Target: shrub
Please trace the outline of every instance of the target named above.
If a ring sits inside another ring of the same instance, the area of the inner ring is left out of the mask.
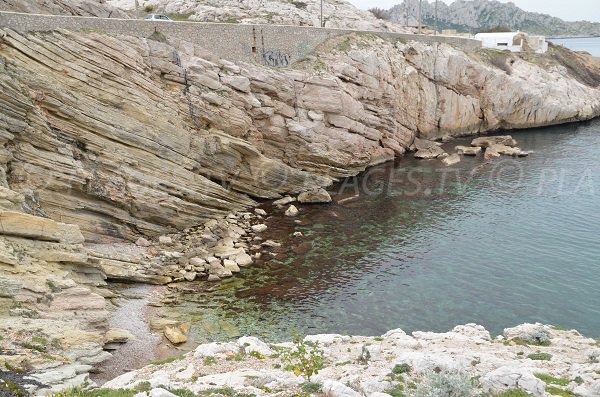
[[[382,9],[382,8],[375,7],[369,9],[369,12],[375,16],[375,18],[383,20],[389,20],[390,16],[387,10]]]
[[[415,396],[418,397],[467,397],[472,395],[474,390],[471,380],[465,373],[444,371],[439,373],[433,373],[429,375],[424,383],[418,386]]]
[[[293,372],[297,376],[304,375],[310,383],[310,377],[313,375],[318,373],[323,367],[323,351],[318,348],[318,343],[307,341],[299,337],[294,337],[294,347],[282,353],[282,361],[286,364],[285,369]]]
[[[156,8],[152,5],[147,5],[144,7],[144,11],[147,13],[152,13],[155,9]]]
[[[552,357],[552,355],[548,353],[544,353],[538,352],[537,353],[533,353],[528,355],[527,357],[532,360],[545,361],[550,361]]]
[[[292,3],[296,8],[306,10],[308,5],[306,2],[300,1],[292,1]]]
[[[531,395],[521,389],[512,389],[506,391],[499,394],[496,394],[492,397],[531,397]]]
[[[396,375],[408,373],[412,371],[412,367],[408,364],[404,363],[395,365],[391,372]]]

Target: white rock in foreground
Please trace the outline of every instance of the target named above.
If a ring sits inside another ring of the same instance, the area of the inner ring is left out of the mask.
[[[473,395],[488,393],[492,396],[507,390],[519,388],[536,397],[551,397],[541,374],[571,381],[566,385],[553,387],[585,397],[597,396],[600,388],[600,365],[593,354],[598,350],[597,342],[574,331],[564,331],[540,324],[526,324],[506,329],[503,337],[494,338],[481,326],[474,324],[459,325],[447,333],[415,332],[410,336],[400,329],[389,331],[380,337],[345,336],[333,334],[307,336],[304,341],[316,344],[323,352],[324,368],[310,379],[321,386],[320,394],[329,397],[384,397],[403,387],[409,397],[414,395],[408,384],[413,381],[418,389],[430,387],[431,378],[447,376],[466,380],[468,388],[472,378],[476,380]],[[268,396],[292,395],[298,393],[306,379],[284,370],[286,363],[281,357],[282,350],[294,348],[293,342],[270,345],[254,337],[243,337],[234,342],[204,344],[185,356],[182,360],[159,366],[149,366],[121,376],[107,383],[106,388],[129,388],[145,380],[153,385],[164,385],[170,388],[184,388],[196,393],[209,389],[231,386],[236,392]],[[527,339],[534,342],[526,344]]]

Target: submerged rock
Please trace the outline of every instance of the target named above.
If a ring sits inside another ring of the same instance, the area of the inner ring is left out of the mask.
[[[297,208],[293,205],[290,205],[286,211],[285,212],[285,216],[293,217],[297,216],[299,212]]]
[[[476,156],[482,152],[482,148],[478,146],[475,147],[471,146],[462,146],[460,145],[455,147],[455,149],[459,155],[472,156]]]
[[[420,159],[433,159],[441,156],[445,154],[444,150],[437,146],[433,146],[435,147],[431,147],[424,149],[418,150],[414,155],[415,158]]]
[[[442,163],[447,166],[455,165],[456,164],[460,162],[461,160],[460,156],[457,154],[453,154],[442,159]]]
[[[316,189],[300,193],[297,200],[301,203],[330,203],[332,200],[330,194],[324,189]]]
[[[504,136],[487,136],[475,138],[470,144],[475,147],[487,148],[493,145],[502,145],[512,147],[516,146],[517,142],[509,135]]]

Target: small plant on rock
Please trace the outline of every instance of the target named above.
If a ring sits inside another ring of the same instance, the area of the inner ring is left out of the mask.
[[[284,352],[281,357],[282,360],[285,364],[285,369],[291,371],[297,376],[304,375],[309,382],[312,375],[316,374],[323,368],[324,362],[323,351],[318,347],[318,343],[305,340],[297,336],[294,339],[294,347]]]
[[[459,372],[443,371],[439,373],[433,373],[429,375],[424,383],[418,386],[415,396],[418,397],[468,397],[473,395],[474,388],[468,375]]]
[[[527,356],[528,358],[532,360],[543,361],[550,361],[552,357],[552,355],[548,353],[544,353],[538,352],[536,353],[532,353]]]

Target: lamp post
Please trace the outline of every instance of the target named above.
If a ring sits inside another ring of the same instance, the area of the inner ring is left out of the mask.
[[[419,0],[418,15],[418,34],[422,34],[422,0]]]

